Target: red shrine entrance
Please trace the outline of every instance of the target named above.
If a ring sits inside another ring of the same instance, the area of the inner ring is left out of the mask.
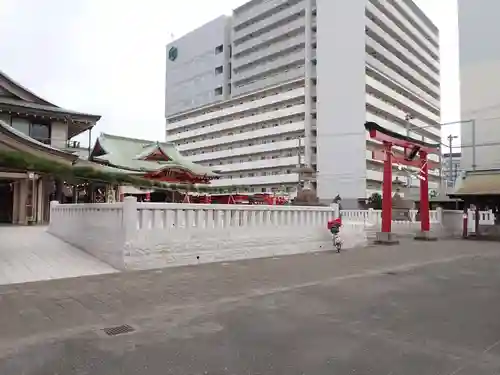
[[[432,167],[436,167],[437,163],[428,161],[428,154],[439,154],[440,150],[440,144],[432,144],[417,140],[391,131],[383,128],[376,123],[372,122],[365,122],[365,128],[369,133],[371,139],[377,140],[383,143],[383,159],[384,163],[383,178],[382,211],[382,221],[381,232],[377,234],[377,242],[386,244],[398,242],[391,231],[392,221],[392,172],[393,164],[400,166],[410,166],[419,168],[420,192],[420,209],[421,231],[415,239],[430,240],[434,239],[430,236],[429,197],[428,175],[429,163]],[[404,152],[401,156],[396,156],[393,151],[393,147],[399,147],[403,148]]]

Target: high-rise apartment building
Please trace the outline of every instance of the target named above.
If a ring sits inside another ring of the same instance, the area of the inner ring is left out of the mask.
[[[451,187],[455,186],[457,180],[460,176],[462,172],[460,164],[462,154],[459,152],[454,152],[452,153],[447,153],[443,154],[443,158],[442,171],[443,181],[445,181],[447,186]]]
[[[297,165],[303,164],[316,170],[314,185],[321,200],[330,200],[339,193],[345,202],[365,197],[375,191],[380,191],[382,179],[382,163],[372,158],[372,151],[380,145],[368,138],[364,125],[365,121],[374,121],[391,130],[431,142],[440,142],[440,78],[438,30],[411,0],[252,0],[234,10],[232,17],[221,17],[167,45],[166,94],[166,138],[177,144],[180,150],[194,161],[210,166],[221,172],[223,178],[213,183],[222,186],[247,186],[248,191],[295,190],[299,180]],[[439,172],[433,169],[429,186],[436,188],[439,181]]]
[[[461,120],[461,143],[462,149],[461,168],[465,170],[480,169],[500,169],[500,92],[497,78],[500,74],[500,50],[498,46],[498,35],[500,35],[500,25],[497,20],[500,9],[500,2],[493,0],[458,0],[458,19],[459,41]]]

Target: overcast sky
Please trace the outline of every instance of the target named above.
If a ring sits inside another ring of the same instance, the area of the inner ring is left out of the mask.
[[[104,132],[142,138],[164,140],[164,106],[165,46],[171,39],[182,35],[223,13],[229,14],[232,9],[246,0],[78,0],[0,0],[0,69],[39,95],[62,107],[99,114],[103,116],[93,135]],[[459,119],[458,62],[456,19],[456,0],[415,0],[437,25],[441,33],[442,122],[453,121]]]

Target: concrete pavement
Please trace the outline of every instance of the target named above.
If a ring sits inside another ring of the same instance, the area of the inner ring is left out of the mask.
[[[38,226],[29,227],[23,226],[12,226],[0,226],[0,285],[82,276],[117,272],[114,268],[86,253],[62,241],[46,232],[46,227]]]
[[[176,268],[105,275],[0,287],[0,375],[93,374],[97,375],[140,374],[398,374],[500,374],[500,271],[500,249],[497,244],[453,241],[420,244],[413,242],[391,247],[370,247],[337,254],[323,253]],[[129,323],[136,332],[111,337],[104,334],[102,328]]]

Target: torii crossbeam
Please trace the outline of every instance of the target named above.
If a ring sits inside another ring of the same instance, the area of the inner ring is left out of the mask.
[[[377,236],[377,242],[382,243],[393,243],[397,242],[391,231],[392,221],[392,169],[394,163],[401,165],[408,166],[419,167],[420,193],[420,209],[421,233],[415,238],[422,239],[431,239],[429,234],[430,230],[429,203],[428,171],[429,165],[427,158],[429,154],[439,154],[440,150],[440,143],[433,144],[417,140],[386,129],[374,122],[365,122],[365,129],[369,132],[370,138],[382,142],[383,146],[384,160],[382,207],[382,224],[381,231]],[[404,148],[404,155],[400,156],[395,156],[392,149],[395,146]],[[430,162],[432,167],[436,165],[434,162]],[[415,160],[418,155],[419,160]]]

